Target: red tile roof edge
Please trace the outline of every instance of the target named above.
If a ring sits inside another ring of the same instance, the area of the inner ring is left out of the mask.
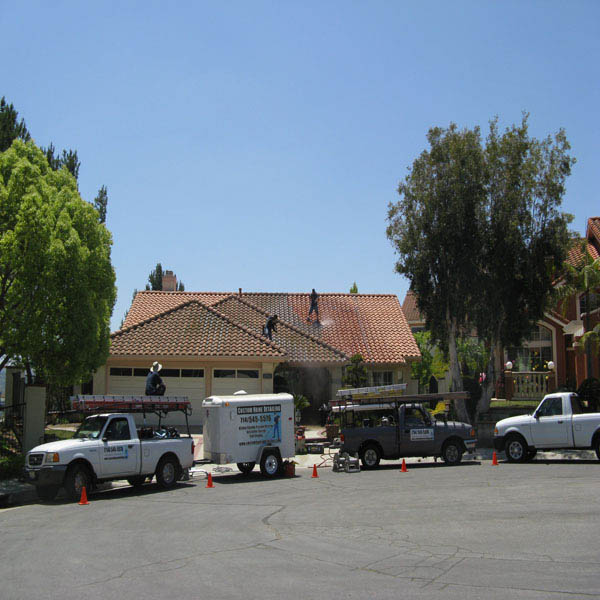
[[[300,329],[284,320],[281,320],[280,323],[286,327],[335,353],[339,355],[344,359],[349,360],[348,355],[336,348],[303,331]],[[237,294],[231,294],[231,295],[215,303],[212,307],[217,307],[226,301],[233,299],[266,316],[270,316],[268,312],[256,306],[250,302],[244,299]]]
[[[348,297],[397,297],[397,295],[392,293],[382,294],[377,294],[373,293],[369,294],[354,293],[320,292],[318,294],[319,297],[325,296]],[[243,291],[241,296],[247,296],[258,295],[262,296],[266,295],[277,296],[299,296],[306,297],[311,295],[307,292],[247,292]],[[239,296],[238,294],[232,294]]]
[[[234,321],[196,299],[192,299],[169,309],[121,330],[112,333],[110,337],[112,338],[122,334],[163,317],[169,314],[191,305],[196,304],[207,310],[216,316],[264,343],[272,347],[276,350],[281,353],[283,357],[287,357],[287,353],[277,344],[271,340],[257,334],[245,326]]]

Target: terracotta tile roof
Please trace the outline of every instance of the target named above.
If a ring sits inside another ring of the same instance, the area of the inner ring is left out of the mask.
[[[424,319],[421,314],[418,308],[416,296],[412,290],[409,290],[406,295],[406,296],[402,305],[402,309],[406,318],[406,319],[409,324],[416,323],[423,323]]]
[[[594,260],[600,257],[599,250],[585,239],[575,240],[568,253],[566,260],[567,263],[574,267],[581,265],[584,260],[584,247]]]
[[[270,314],[277,314],[280,319],[290,324],[350,356],[359,351],[367,363],[404,363],[408,359],[420,357],[420,353],[400,306],[397,296],[393,295],[345,294],[319,294],[319,312],[321,325],[307,322],[309,307],[309,294],[299,293],[244,293],[243,298]]]
[[[321,324],[307,323],[309,304],[309,294],[268,293],[243,293],[242,300],[262,312],[262,316],[275,314],[291,331],[286,330],[286,336],[304,334],[300,354],[316,351],[318,356],[332,356],[329,352],[334,351],[347,356],[360,352],[368,363],[401,364],[408,359],[421,357],[396,295],[341,294],[321,294],[319,300]],[[231,292],[159,292],[141,291],[136,295],[124,324],[128,328],[159,313],[167,311],[193,299],[213,306],[224,299],[232,296]],[[244,310],[242,321],[247,318],[256,333],[255,316]],[[234,314],[230,320],[237,322],[237,318]]]
[[[273,335],[274,341],[286,352],[290,363],[296,363],[305,364],[313,362],[322,363],[347,363],[350,359],[347,355],[297,328],[280,320],[277,325],[277,330]],[[213,308],[237,323],[243,324],[250,329],[260,334],[269,314],[240,297],[236,295],[232,295],[227,298],[216,303]]]
[[[198,293],[194,292],[174,292],[152,291],[141,291],[136,294],[123,325],[124,329],[160,313],[166,311],[191,300],[197,300],[207,306],[210,306],[229,295],[231,293],[207,292]]]
[[[588,219],[587,230],[587,237],[590,242],[594,245],[597,252],[600,253],[600,217],[592,217]]]
[[[196,300],[192,299],[177,306],[112,334],[110,355],[177,356],[237,357],[262,357],[285,358],[285,352],[276,344],[261,336]]]

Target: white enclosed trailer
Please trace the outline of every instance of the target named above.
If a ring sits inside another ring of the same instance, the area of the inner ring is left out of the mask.
[[[249,473],[258,462],[263,475],[273,476],[281,471],[283,460],[295,456],[294,419],[294,401],[290,394],[280,393],[278,394],[240,394],[225,396],[212,396],[204,400],[202,406],[204,423],[203,434],[204,457],[207,461],[218,464],[236,463],[242,473]]]

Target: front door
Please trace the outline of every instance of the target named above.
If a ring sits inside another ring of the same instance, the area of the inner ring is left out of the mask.
[[[130,430],[128,418],[122,417],[113,417],[108,423],[105,428],[102,439],[102,445],[100,449],[100,468],[102,477],[111,477],[117,475],[131,475],[137,472],[139,468],[138,456],[139,452],[139,439],[133,439]]]
[[[545,447],[552,448],[564,447],[569,445],[569,432],[570,420],[563,414],[562,397],[547,397],[536,412],[536,418],[532,420],[531,429],[533,442],[536,447],[541,448]]]
[[[400,456],[427,456],[434,453],[434,428],[429,417],[421,406],[416,406],[406,405],[401,407],[400,432],[401,436],[400,441]]]

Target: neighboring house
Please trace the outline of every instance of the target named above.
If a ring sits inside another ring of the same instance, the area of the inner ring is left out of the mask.
[[[556,309],[547,312],[539,322],[537,330],[518,347],[506,348],[504,354],[504,362],[513,362],[514,398],[537,398],[542,396],[549,390],[562,386],[578,387],[588,376],[600,377],[600,359],[596,354],[592,366],[592,372],[588,374],[585,354],[578,350],[578,340],[586,332],[587,314],[589,310],[590,330],[600,321],[600,289],[589,295],[589,308],[585,304],[586,300],[584,293],[573,296],[566,302],[566,311]],[[581,248],[582,240],[593,260],[600,257],[600,217],[588,218],[586,237],[574,244],[567,257],[567,262],[573,266],[580,266],[584,257]],[[425,322],[417,307],[415,295],[409,290],[403,304],[403,310],[413,333],[425,328]],[[555,367],[552,371],[548,369],[549,362],[554,362]]]
[[[177,292],[174,277],[169,290],[157,291],[141,291],[135,296],[122,328],[111,335],[111,348],[108,363],[94,374],[93,394],[142,394],[149,367],[155,359],[163,365],[161,373],[169,395],[186,395],[191,399],[194,410],[192,423],[201,423],[201,401],[209,395],[230,394],[242,389],[249,393],[266,393],[279,390],[287,384],[281,378],[295,371],[295,390],[310,398],[313,410],[333,397],[342,384],[343,370],[354,353],[362,353],[369,372],[369,383],[375,385],[409,381],[411,361],[420,359],[420,354],[396,295],[340,294],[321,294],[319,298],[320,325],[307,322],[310,294],[258,293]],[[271,341],[261,333],[268,315],[278,314],[279,323]]]

